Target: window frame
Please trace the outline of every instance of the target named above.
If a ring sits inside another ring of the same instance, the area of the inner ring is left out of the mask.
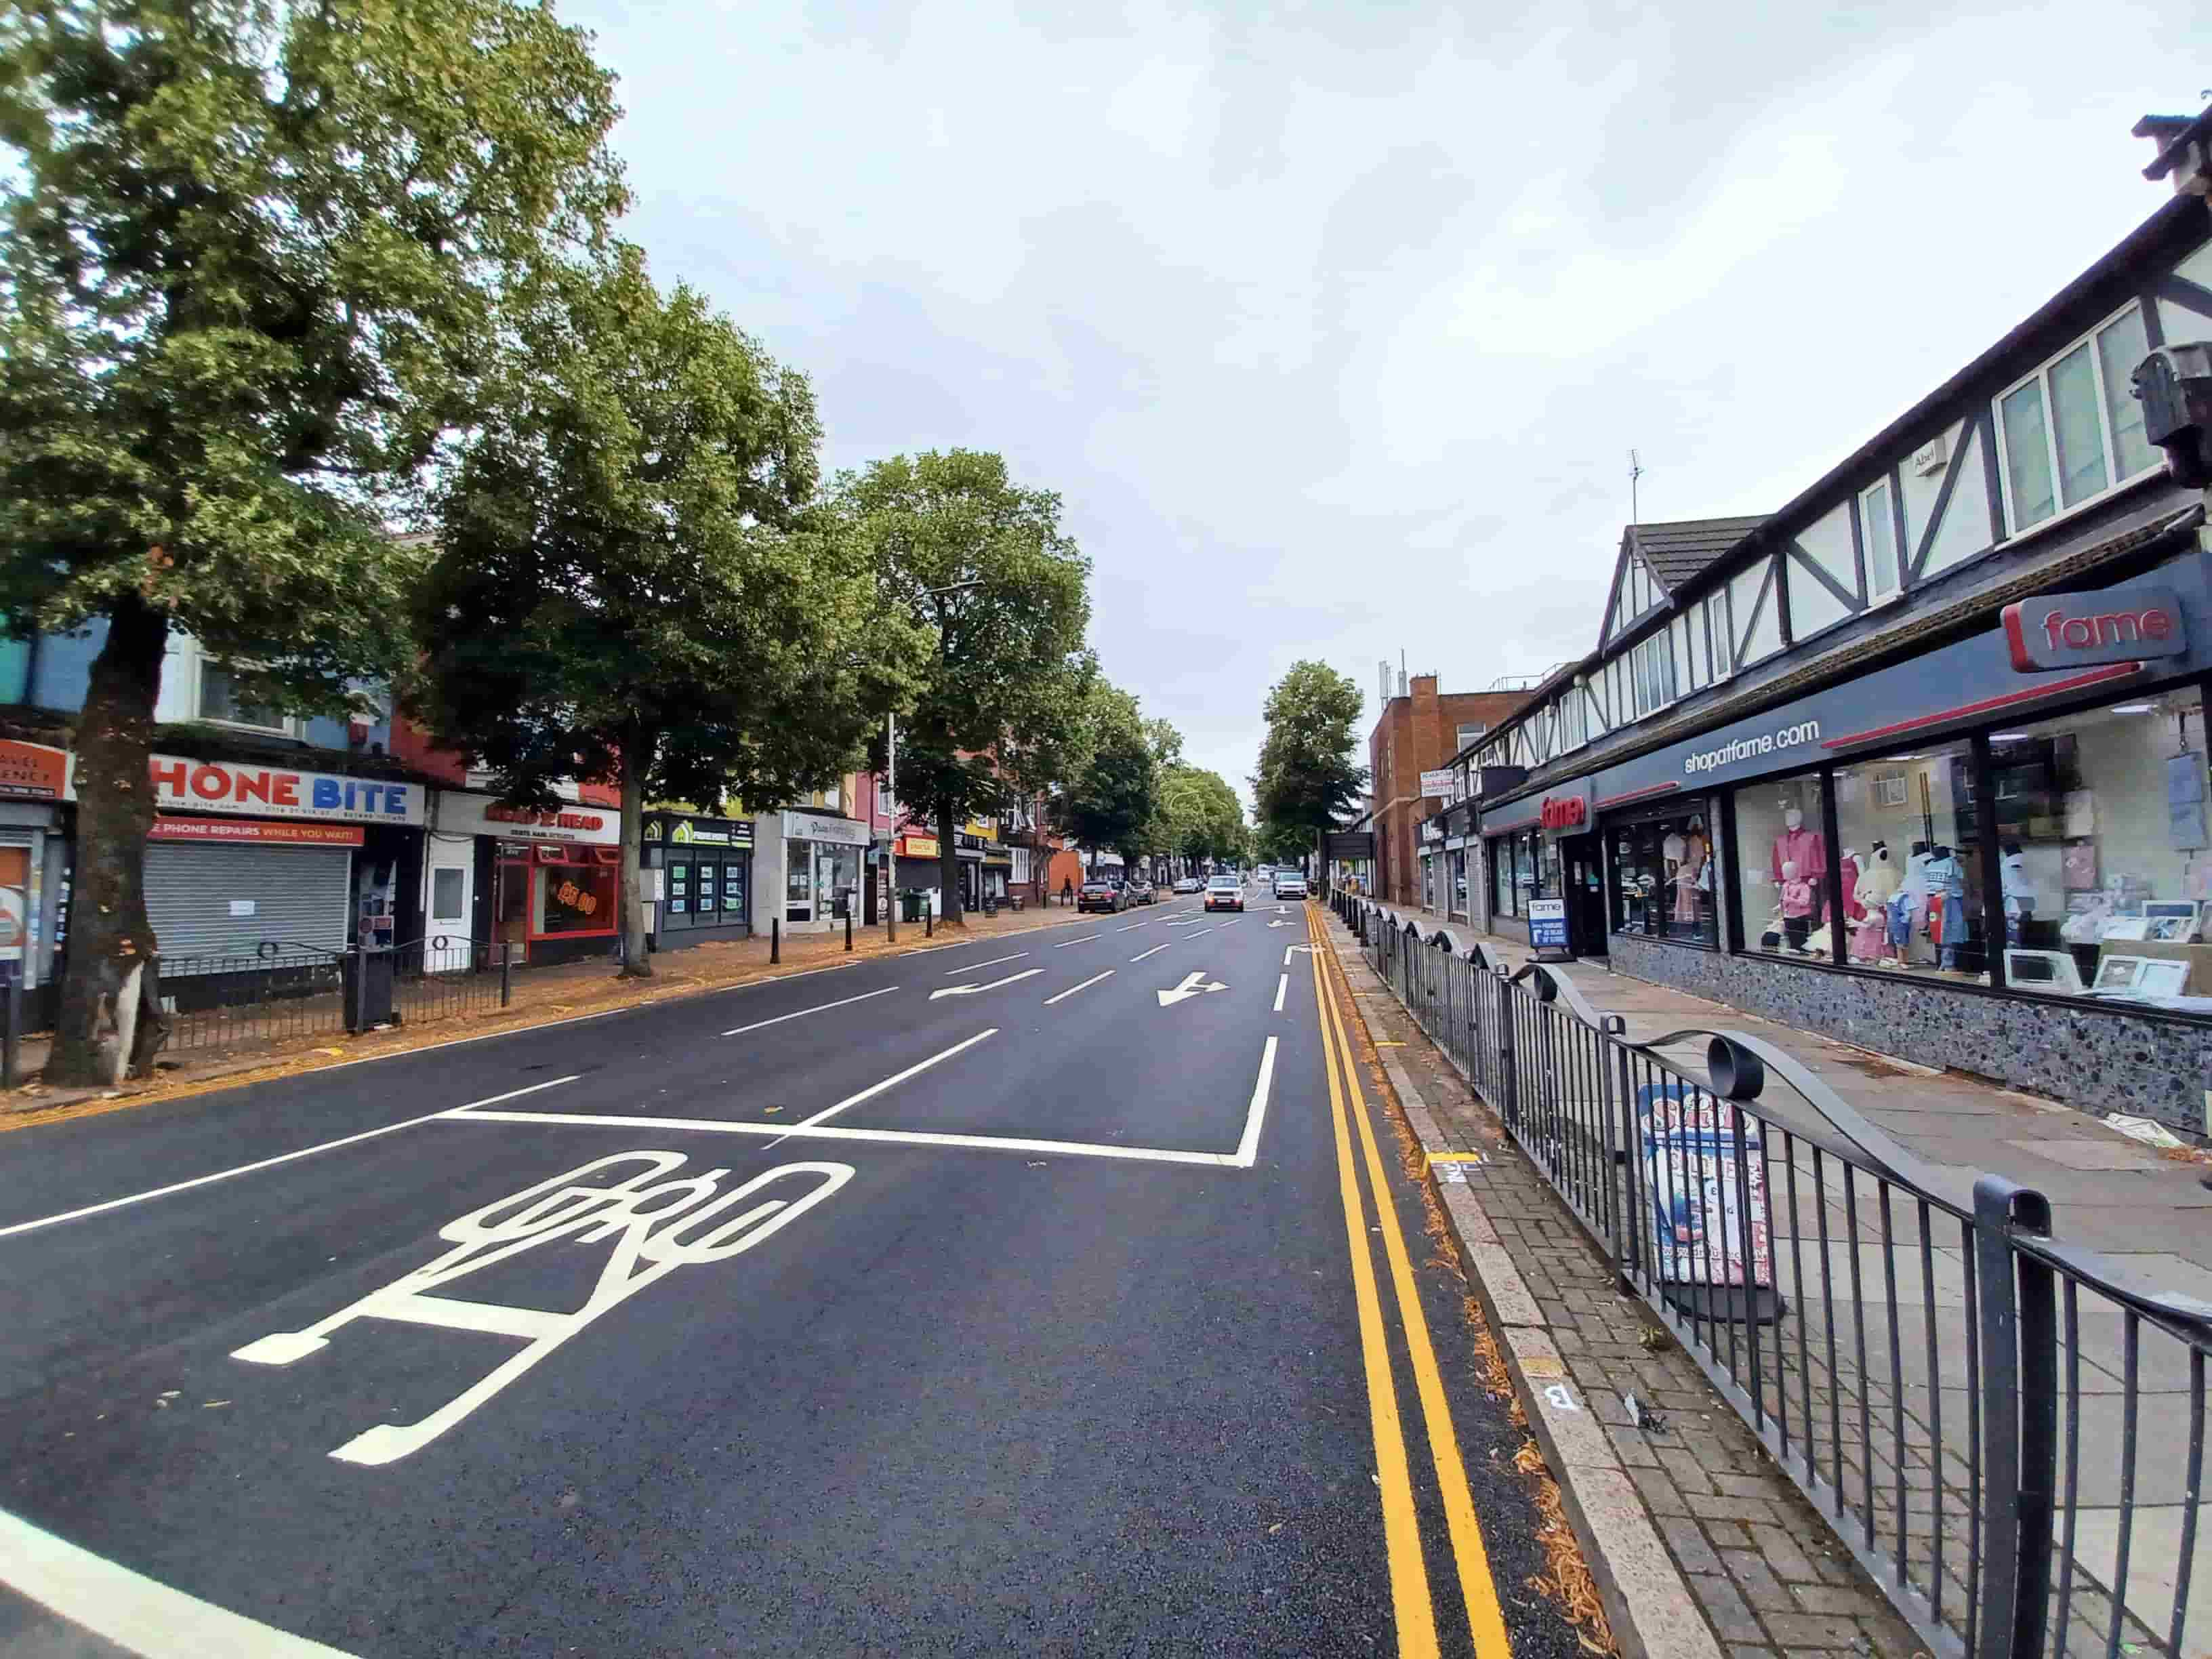
[[[2106,386],[2103,355],[2097,348],[2101,336],[2131,313],[2149,330],[2140,301],[2130,301],[2067,342],[2034,368],[2000,388],[1989,401],[2007,542],[2042,530],[2092,508],[2140,481],[2162,475],[2163,458],[2155,458],[2134,474],[2119,475],[2120,457],[2111,423],[2110,389]],[[2055,366],[2086,347],[2091,390],[2106,476],[2106,485],[2069,505],[2064,501],[2064,477],[2059,449],[2057,413],[2051,390],[2050,372]],[[2046,464],[2050,471],[2054,511],[2029,525],[2020,524],[2014,495],[2009,441],[2003,416],[2003,402],[2032,384],[2037,387],[2042,410]]]
[[[1895,513],[1896,501],[1887,475],[1861,490],[1856,500],[1861,519],[1866,584],[1865,604],[1868,610],[1898,598],[1905,592],[1908,555],[1897,537]],[[1878,586],[1875,574],[1875,536],[1879,532],[1890,541],[1894,576],[1891,586]],[[1878,515],[1875,508],[1874,499],[1878,495],[1882,498]]]
[[[207,678],[211,672],[233,678],[234,697],[235,690],[234,665],[204,654],[198,659],[194,693],[195,722],[233,730],[297,738],[301,735],[302,722],[295,716],[276,714],[272,724],[208,714]]]

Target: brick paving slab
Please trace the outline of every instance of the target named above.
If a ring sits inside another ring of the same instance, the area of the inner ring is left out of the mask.
[[[1541,1430],[1552,1371],[1535,1380],[1520,1375],[1521,1330],[1534,1330],[1600,1436],[1663,1558],[1663,1584],[1639,1577],[1637,1601],[1661,1601],[1677,1586],[1707,1627],[1696,1632],[1647,1628],[1658,1607],[1632,1603],[1609,1609],[1625,1648],[1652,1656],[1698,1653],[1746,1656],[1834,1652],[1907,1656],[1923,1650],[1877,1588],[1672,1338],[1618,1285],[1577,1220],[1507,1136],[1501,1123],[1373,975],[1348,933],[1331,917],[1328,932],[1365,1024],[1364,1057],[1437,1149],[1484,1152],[1484,1163],[1457,1165],[1466,1180],[1437,1182],[1455,1228],[1471,1210],[1494,1245],[1463,1245],[1462,1255],[1486,1287],[1507,1274],[1504,1293],[1487,1297],[1530,1418],[1571,1501],[1574,1480]],[[1616,1568],[1586,1532],[1583,1543],[1612,1602],[1623,1592]],[[1633,1427],[1627,1395],[1661,1418],[1656,1426]]]

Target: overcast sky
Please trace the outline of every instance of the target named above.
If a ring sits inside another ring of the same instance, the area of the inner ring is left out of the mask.
[[[1655,8],[1643,3],[1001,6],[982,0],[808,6],[776,0],[595,0],[562,9],[595,30],[629,113],[617,136],[638,198],[631,225],[663,280],[688,279],[817,383],[836,468],[891,453],[959,445],[1000,451],[1024,483],[1054,489],[1095,568],[1093,638],[1109,674],[1186,733],[1191,757],[1248,792],[1267,687],[1295,659],[1318,656],[1355,677],[1373,710],[1378,658],[1440,672],[1447,691],[1538,671],[1590,647],[1628,501],[1627,450],[1641,451],[1645,520],[1762,512],[1785,501],[2075,276],[2165,199],[2129,126],[2146,110],[2193,112],[2212,81],[2212,27],[2180,5],[1901,5]]]

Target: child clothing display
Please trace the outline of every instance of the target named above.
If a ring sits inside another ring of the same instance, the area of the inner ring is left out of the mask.
[[[1784,862],[1781,872],[1780,896],[1784,935],[1790,948],[1801,951],[1805,950],[1818,897],[1814,884],[1802,876],[1801,867],[1795,860]]]
[[[1819,833],[1804,823],[1802,812],[1792,806],[1784,811],[1784,828],[1773,842],[1771,863],[1772,875],[1778,883],[1785,879],[1784,871],[1794,863],[1801,878],[1809,885],[1815,896],[1815,904],[1824,910],[1820,890],[1828,869],[1826,845]]]
[[[1887,842],[1877,841],[1873,846],[1869,860],[1851,894],[1856,919],[1850,932],[1849,952],[1852,960],[1866,963],[1878,962],[1888,928],[1888,906],[1902,883]]]
[[[1959,969],[1960,951],[1967,944],[1964,903],[1966,875],[1963,866],[1948,846],[1935,848],[1922,872],[1927,892],[1927,938],[1941,950],[1941,966],[1948,971]]]

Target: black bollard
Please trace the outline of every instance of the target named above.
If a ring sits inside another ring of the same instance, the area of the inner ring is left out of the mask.
[[[771,917],[771,965],[781,964],[781,917]]]
[[[845,921],[845,950],[848,954],[853,949],[853,919],[848,907]]]

